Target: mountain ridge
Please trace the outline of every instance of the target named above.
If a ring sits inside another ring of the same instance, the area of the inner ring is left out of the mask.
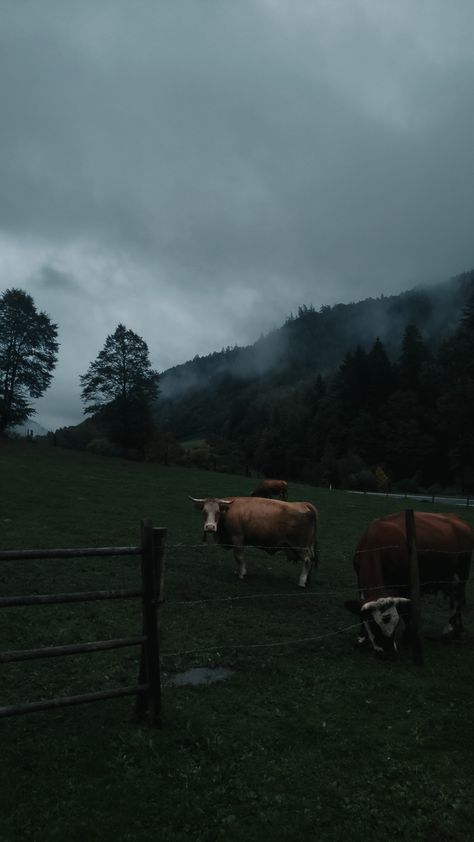
[[[253,393],[257,384],[272,391],[301,382],[318,374],[326,376],[334,371],[358,344],[367,350],[378,337],[391,358],[395,358],[407,324],[416,324],[427,344],[434,348],[456,328],[474,281],[474,269],[440,283],[426,286],[418,286],[400,293],[322,307],[317,311],[312,305],[300,307],[295,317],[292,313],[280,327],[274,329],[251,345],[223,349],[170,368],[162,373],[160,382],[161,392],[157,407],[158,420],[179,436],[216,434],[225,422],[226,414],[221,406],[216,413],[216,404],[223,402],[230,413],[235,409],[235,400],[245,400],[245,392]],[[211,400],[213,423],[206,424],[206,405]]]

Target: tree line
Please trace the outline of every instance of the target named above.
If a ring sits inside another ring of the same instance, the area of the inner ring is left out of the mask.
[[[151,366],[146,341],[121,324],[107,337],[102,351],[80,378],[81,395],[87,420],[75,427],[58,430],[51,439],[62,445],[167,462],[192,462],[211,469],[256,472],[263,475],[364,490],[457,488],[469,493],[474,488],[474,276],[456,329],[435,346],[427,342],[414,320],[406,324],[399,347],[386,347],[379,337],[370,345],[356,344],[329,373],[312,366],[314,344],[321,345],[323,316],[330,315],[333,321],[344,312],[339,305],[322,315],[311,308],[300,308],[297,318],[291,315],[284,326],[292,335],[288,356],[265,375],[250,376],[250,349],[231,349],[193,361],[193,371],[205,373],[206,389],[197,386],[180,401],[158,399],[160,376]],[[50,384],[58,353],[57,328],[45,313],[37,312],[32,297],[19,289],[8,290],[0,297],[0,434],[29,418],[34,411],[33,400],[41,396]],[[190,450],[178,441],[192,436],[202,442]],[[418,298],[416,313],[422,316],[427,304]],[[329,346],[332,337],[326,332],[324,342]],[[279,336],[270,337],[274,348]],[[248,369],[242,374],[242,359]]]

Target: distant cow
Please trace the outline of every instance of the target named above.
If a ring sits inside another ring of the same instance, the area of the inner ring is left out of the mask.
[[[270,498],[274,497],[278,497],[282,500],[288,500],[288,485],[286,481],[274,479],[264,479],[251,494],[252,497]]]
[[[235,560],[238,564],[238,573],[240,580],[246,576],[246,566],[244,558],[244,546],[249,545],[261,548],[271,554],[283,549],[288,558],[295,562],[301,560],[303,565],[298,584],[301,588],[307,586],[313,564],[317,565],[319,557],[317,541],[318,512],[310,502],[285,502],[267,499],[254,499],[250,497],[239,497],[231,499],[197,499],[190,497],[196,507],[204,513],[204,536],[211,532],[219,543],[233,550]]]
[[[353,562],[358,579],[359,603],[346,603],[346,607],[359,611],[362,623],[362,634],[358,642],[362,644],[368,639],[376,652],[396,653],[397,647],[395,637],[401,614],[408,626],[410,621],[410,572],[405,527],[405,512],[399,512],[373,521],[359,540]],[[419,512],[414,513],[420,585],[420,593],[441,593],[450,598],[450,606],[454,613],[444,631],[444,635],[459,636],[462,630],[461,608],[465,603],[465,587],[469,574],[474,541],[474,532],[468,524],[455,515]]]

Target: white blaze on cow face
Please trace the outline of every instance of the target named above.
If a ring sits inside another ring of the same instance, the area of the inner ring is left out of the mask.
[[[204,532],[216,532],[220,513],[220,508],[218,502],[208,502],[202,509],[204,517],[204,527],[203,525]]]
[[[383,651],[383,647],[376,643],[374,636],[372,623],[374,623],[377,630],[387,639],[392,641],[396,630],[400,621],[400,617],[397,606],[404,603],[409,603],[411,600],[400,597],[388,597],[365,603],[361,609],[361,613],[365,628],[372,645],[376,651]],[[396,643],[393,641],[393,649],[397,649]]]
[[[204,525],[203,527],[204,533],[217,533],[218,524],[221,513],[227,511],[232,501],[232,500],[209,499],[207,500],[196,499],[191,497],[197,508],[203,512],[204,520]]]

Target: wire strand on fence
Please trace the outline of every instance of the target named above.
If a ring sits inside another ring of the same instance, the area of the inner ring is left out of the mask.
[[[168,544],[166,549],[195,549],[206,550],[210,549],[215,550],[220,548],[229,549],[236,549],[234,544],[221,543],[217,541],[210,543],[204,542],[197,544],[189,544],[182,542],[174,544]],[[272,545],[263,545],[245,544],[246,549],[254,549],[266,551],[271,550],[276,551],[286,550],[303,551],[308,549],[308,546]],[[399,550],[406,551],[406,546],[403,544],[393,544],[365,549],[355,550],[353,555],[359,555],[374,552],[379,552],[387,550]],[[441,555],[462,555],[466,554],[467,550],[461,550],[455,551],[443,550]],[[440,550],[433,548],[418,547],[418,552],[427,553],[440,553]]]
[[[355,623],[333,632],[329,632],[322,635],[309,637],[305,638],[268,643],[244,644],[225,644],[215,647],[209,647],[193,650],[187,650],[175,652],[165,652],[161,653],[162,657],[174,657],[212,652],[218,652],[223,649],[244,649],[269,648],[281,646],[294,645],[310,642],[314,642],[333,637],[355,628],[360,628],[360,623]]]
[[[286,592],[282,593],[277,593],[249,594],[230,596],[214,597],[196,600],[181,600],[167,601],[166,605],[195,605],[218,602],[229,602],[256,599],[281,598],[302,598],[334,596],[343,596],[348,592],[352,593],[354,590],[354,585],[346,585],[343,590],[331,591],[305,591],[290,593]],[[420,583],[420,588],[437,585],[437,586],[467,584],[467,580],[460,580],[455,582],[451,580],[442,581],[434,580]],[[363,588],[364,593],[380,590],[397,589],[408,588],[408,583],[403,584],[383,585],[367,588]]]

